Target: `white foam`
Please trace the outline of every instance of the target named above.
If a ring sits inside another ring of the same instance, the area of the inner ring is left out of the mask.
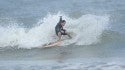
[[[26,28],[22,28],[19,26],[18,25],[9,27],[2,27],[1,25],[0,30],[1,35],[0,38],[0,47],[10,46],[14,46],[17,45],[21,48],[28,48],[37,47],[44,44],[55,41],[57,40],[57,36],[55,34],[55,26],[59,20],[59,17],[60,15],[63,16],[63,20],[64,18],[67,22],[65,27],[63,27],[67,29],[67,31],[72,32],[73,39],[69,40],[66,40],[64,43],[64,45],[68,45],[74,43],[77,45],[88,45],[99,42],[99,38],[103,31],[108,28],[109,22],[109,16],[100,16],[88,14],[84,15],[77,19],[73,19],[69,17],[64,14],[60,13],[53,15],[49,14],[45,17],[44,18],[39,20],[39,21],[35,26],[31,28],[27,31],[26,32]]]

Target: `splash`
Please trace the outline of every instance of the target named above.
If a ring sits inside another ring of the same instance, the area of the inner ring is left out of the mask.
[[[65,40],[63,45],[69,45],[73,43],[75,43],[77,45],[90,45],[99,42],[99,39],[104,30],[108,28],[109,22],[109,16],[100,16],[89,14],[83,15],[79,18],[77,19],[73,19],[64,14],[60,13],[57,14],[53,14],[55,15],[49,14],[45,17],[39,20],[37,24],[33,27],[29,29],[21,27],[18,25],[9,26],[5,27],[0,26],[0,34],[1,32],[0,41],[0,47],[12,46],[18,46],[20,48],[30,48],[37,47],[41,45],[43,45],[47,43],[53,42],[57,40],[57,36],[55,34],[55,26],[59,20],[59,17],[60,15],[63,16],[63,20],[64,18],[67,22],[65,27],[63,28],[67,29],[68,32],[71,33],[71,34],[73,38],[69,40]],[[66,38],[64,35],[63,38]]]

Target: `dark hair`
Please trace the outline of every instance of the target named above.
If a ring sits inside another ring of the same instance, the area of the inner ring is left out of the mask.
[[[63,20],[60,22],[63,23],[67,21]]]

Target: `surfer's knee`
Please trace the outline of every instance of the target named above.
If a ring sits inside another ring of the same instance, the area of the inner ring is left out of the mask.
[[[61,32],[58,32],[58,37],[61,38]]]
[[[61,32],[58,32],[58,36],[60,42],[61,39]]]
[[[58,32],[58,36],[61,35],[61,32]]]

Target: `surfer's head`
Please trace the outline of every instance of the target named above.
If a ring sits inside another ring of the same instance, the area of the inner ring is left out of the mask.
[[[61,23],[62,26],[65,26],[66,22],[65,20],[62,20]]]

